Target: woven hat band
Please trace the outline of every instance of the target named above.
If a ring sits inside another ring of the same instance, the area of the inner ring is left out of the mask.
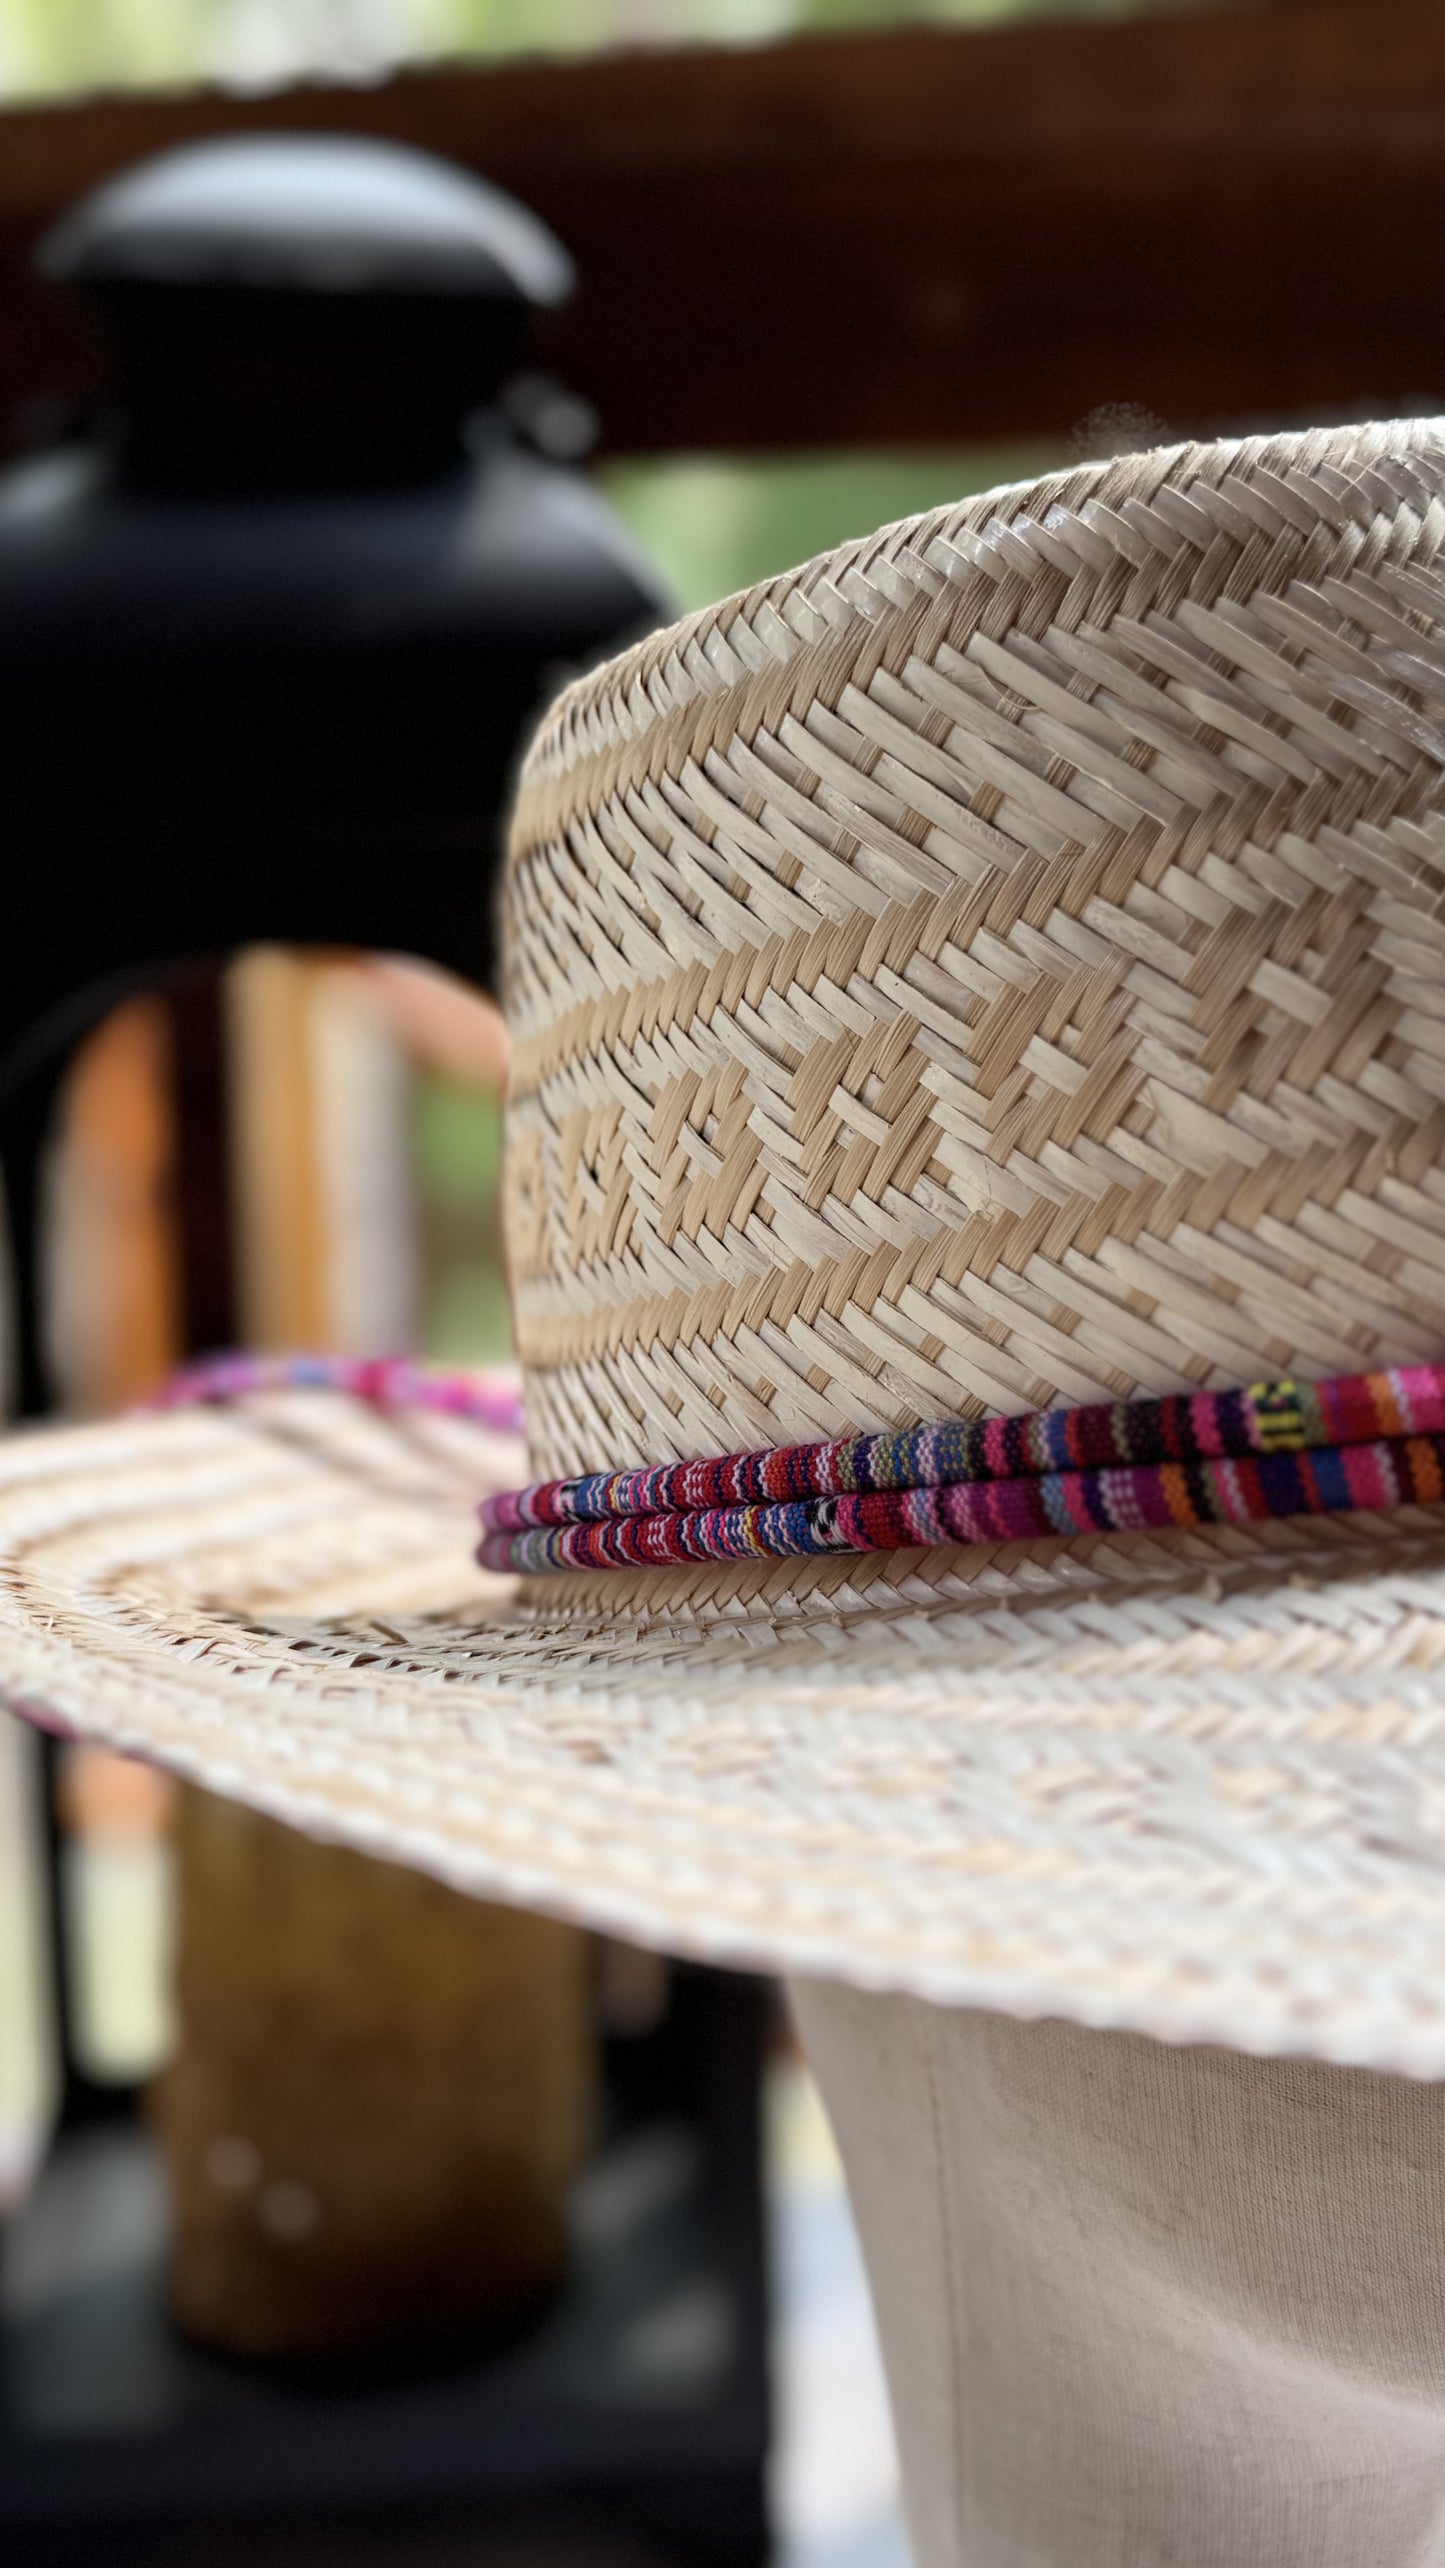
[[[545,1478],[987,1415],[1428,1361],[1445,1354],[1445,577],[1445,426],[1422,423],[1129,457],[951,509],[754,590],[644,646],[564,697],[527,764],[508,877],[509,1009],[516,1037],[506,1176],[507,1232],[534,1473]]]
[[[1218,1394],[1202,1393],[978,1421],[549,1482],[488,1496],[480,1507],[482,1564],[534,1578],[559,1571],[616,1570],[1046,1540],[1065,1535],[1162,1530],[1438,1504],[1445,1493],[1445,1366],[1435,1364],[1305,1384],[1286,1380]]]

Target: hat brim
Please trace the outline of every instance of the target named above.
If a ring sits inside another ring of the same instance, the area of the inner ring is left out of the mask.
[[[549,1582],[525,1601],[471,1563],[478,1496],[521,1476],[520,1451],[459,1419],[372,1410],[330,1393],[289,1393],[13,1438],[0,1448],[0,1699],[26,1718],[148,1758],[309,1831],[430,1872],[462,1888],[716,1962],[832,1977],[934,2000],[1445,2075],[1445,1519],[1431,1511],[825,1563]]]

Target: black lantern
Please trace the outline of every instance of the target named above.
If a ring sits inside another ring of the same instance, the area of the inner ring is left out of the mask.
[[[571,262],[547,230],[514,201],[430,156],[361,139],[269,136],[224,141],[167,154],[98,191],[49,235],[41,264],[94,302],[114,354],[113,406],[94,434],[31,457],[0,480],[0,833],[10,871],[0,1012],[0,1125],[16,1253],[23,1407],[41,1405],[33,1283],[35,1165],[55,1074],[70,1040],[126,987],[178,960],[261,940],[403,949],[488,981],[498,822],[521,737],[558,678],[659,617],[659,588],[596,490],[553,450],[573,437],[579,407],[542,388],[516,395],[530,313],[571,291]]]
[[[36,1168],[57,1080],[72,1042],[126,991],[256,940],[408,950],[487,982],[499,820],[522,733],[558,679],[658,617],[659,588],[601,499],[567,461],[578,406],[518,378],[530,313],[571,289],[565,253],[522,208],[438,161],[356,139],[253,138],[179,152],[134,171],[81,206],[44,245],[45,267],[93,300],[114,352],[112,408],[88,435],[33,456],[0,479],[0,824],[9,872],[0,991],[0,1136],[14,1233],[22,1406],[42,1405],[34,1266]],[[499,2547],[667,2555],[707,2568],[755,2568],[766,2552],[762,2470],[768,2434],[756,2100],[765,2003],[755,1984],[688,1969],[656,2025],[613,2036],[595,2208],[568,2303],[544,2338],[476,2375],[294,2401],[283,2384],[237,2381],[166,2331],[144,2209],[145,2139],[69,2064],[59,2137],[40,2189],[6,2234],[7,2294],[0,2295],[0,2540],[34,2561],[159,2557],[169,2519],[251,2545],[267,2515],[300,2546],[314,2517],[363,2509],[460,2508]],[[61,1910],[51,1869],[57,1999],[66,1991]]]

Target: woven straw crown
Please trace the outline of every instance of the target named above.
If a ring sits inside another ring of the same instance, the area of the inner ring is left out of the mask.
[[[934,513],[756,588],[640,647],[563,697],[526,765],[505,894],[513,1057],[505,1213],[534,1468],[553,1475],[966,1414],[1366,1367],[1445,1351],[1445,585],[1445,423],[1421,423],[1136,455]]]

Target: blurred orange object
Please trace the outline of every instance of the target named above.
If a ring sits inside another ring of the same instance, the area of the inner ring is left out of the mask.
[[[174,1365],[181,1350],[182,1274],[175,1187],[177,1134],[172,1092],[171,1017],[165,999],[141,996],[117,1008],[77,1049],[66,1082],[61,1145],[54,1166],[49,1264],[52,1339],[56,1372],[66,1404],[88,1412],[109,1412],[146,1396]]]
[[[253,947],[233,961],[227,977],[227,1048],[231,1075],[230,1134],[238,1270],[235,1280],[241,1339],[257,1349],[326,1348],[331,1344],[325,1206],[321,1182],[312,1036],[314,987],[323,965],[314,956],[279,947]]]
[[[59,1792],[61,1817],[66,1830],[79,1838],[147,1844],[164,1835],[172,1821],[177,1787],[171,1777],[154,1768],[91,1745],[71,1745],[62,1761]]]

